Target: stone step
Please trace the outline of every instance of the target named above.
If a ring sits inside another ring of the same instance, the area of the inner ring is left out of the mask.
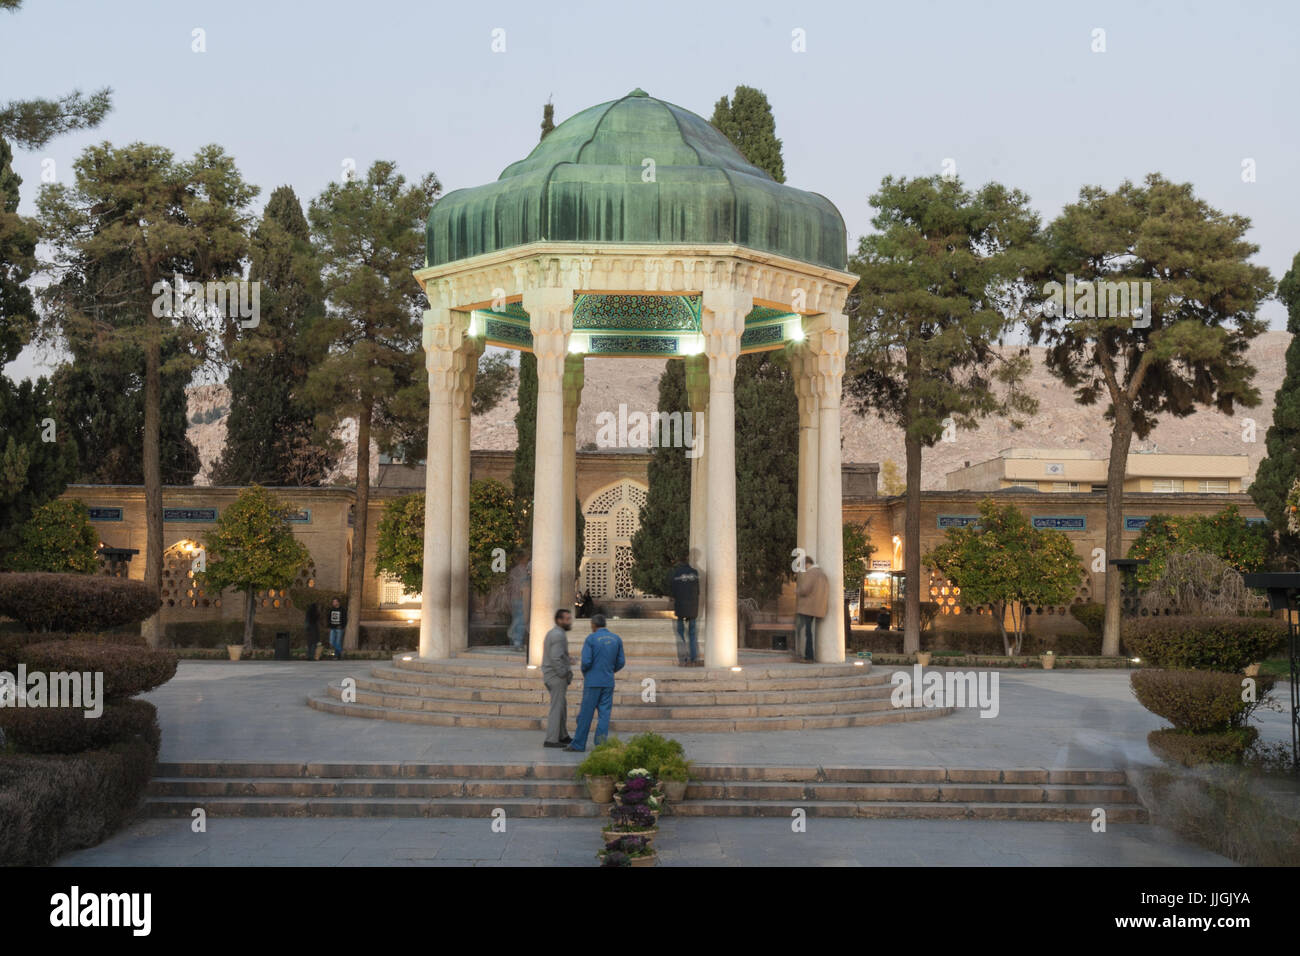
[[[664,686],[667,682],[655,682],[656,703],[674,706],[744,704],[786,704],[831,702],[849,700],[889,698],[894,688],[884,679],[852,686],[793,691],[765,690],[718,692],[705,690],[699,685]],[[372,693],[467,701],[544,705],[549,703],[549,692],[542,686],[523,688],[471,688],[449,683],[430,683],[376,677],[356,677],[356,689]],[[615,688],[614,706],[643,704],[641,689],[623,690]],[[582,690],[579,684],[570,686],[566,697],[575,704],[581,700]]]
[[[767,801],[687,800],[674,807],[674,815],[701,817],[777,817],[789,820],[796,809],[801,809],[810,817],[849,817],[883,819],[949,819],[1016,820],[1028,822],[1073,822],[1085,824],[1093,820],[1093,807],[1067,804],[1003,803],[952,803],[893,801],[871,802],[836,801],[797,802],[777,800]],[[1105,806],[1107,823],[1148,823],[1148,812],[1140,805]]]
[[[384,797],[347,798],[258,797],[223,797],[202,800],[201,806],[209,816],[220,817],[464,817],[490,819],[496,810],[505,810],[507,818],[572,817],[604,817],[609,809],[587,799],[507,798],[486,799],[469,797],[460,798]],[[145,799],[147,812],[153,817],[189,817],[196,805],[196,798],[187,796],[156,796]]]
[[[189,777],[219,778],[236,777],[359,779],[386,778],[508,780],[534,779],[572,781],[577,761],[558,763],[480,764],[435,764],[419,762],[386,763],[264,762],[217,761],[160,762],[155,769],[158,776],[174,778]]]
[[[460,778],[420,779],[413,777],[379,777],[325,778],[264,776],[241,777],[157,776],[150,782],[147,792],[150,796],[181,796],[198,798],[253,797],[423,798],[428,799],[457,798],[506,799],[533,798],[587,800],[586,784],[574,779],[572,765],[567,780],[529,780]]]
[[[950,714],[954,708],[888,708],[877,711],[860,713],[836,713],[821,715],[732,717],[703,718],[688,715],[691,708],[680,709],[672,715],[658,710],[649,718],[622,716],[616,710],[611,720],[611,733],[625,736],[650,731],[665,733],[716,733],[784,730],[804,730],[867,726],[911,720],[936,718]],[[500,729],[543,730],[543,716],[532,718],[517,715],[435,712],[384,707],[361,703],[344,703],[328,692],[307,697],[308,705],[320,711],[341,715],[438,726],[483,727]]]
[[[643,702],[639,696],[629,695],[615,705],[615,712],[631,720],[695,718],[738,718],[810,716],[875,712],[895,709],[888,693],[867,697],[845,697],[810,702],[766,704],[704,704],[676,703],[669,695],[663,695],[654,703]],[[354,698],[357,703],[390,709],[436,713],[472,714],[526,717],[545,716],[548,704],[540,699],[532,702],[506,702],[490,700],[471,700],[438,696],[410,694],[377,693],[363,688],[359,684]],[[328,686],[329,695],[342,700],[343,685],[336,683]],[[571,708],[577,708],[582,695],[569,693],[568,698]]]
[[[1121,769],[1064,768],[954,768],[917,766],[871,767],[825,766],[820,767],[742,766],[703,764],[695,763],[692,769],[693,779],[703,782],[731,781],[748,782],[838,783],[965,784],[1089,785],[1128,786],[1127,773]]]
[[[696,782],[691,784],[687,795],[689,800],[766,801],[815,801],[819,803],[854,802],[1022,803],[1085,804],[1091,807],[1135,803],[1137,797],[1126,787],[1087,785],[1063,786],[1049,785],[983,784],[922,784],[882,783],[870,784],[775,782]]]

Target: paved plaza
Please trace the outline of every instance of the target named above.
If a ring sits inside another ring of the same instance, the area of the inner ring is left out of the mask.
[[[1129,768],[1153,764],[1144,736],[1161,723],[1132,699],[1126,671],[1043,671],[1000,672],[1000,714],[990,720],[969,709],[944,718],[883,726],[822,731],[676,735],[696,762],[803,766],[1092,767]],[[423,726],[329,715],[307,707],[304,700],[325,681],[366,672],[369,661],[279,663],[184,661],[175,679],[147,696],[158,706],[164,734],[160,761],[364,762],[574,762],[580,758],[541,748],[540,733]],[[1020,822],[809,818],[806,833],[793,833],[789,819],[663,818],[660,865],[833,865],[858,866],[939,865],[1225,865],[1230,863],[1154,825],[1114,824],[1100,835],[1085,824]],[[63,857],[64,865],[592,865],[599,838],[593,819],[508,819],[505,833],[495,833],[487,819],[209,819],[207,833],[192,833],[189,819],[144,819],[99,846]],[[1260,730],[1265,739],[1286,740],[1289,729],[1284,715],[1265,712]]]

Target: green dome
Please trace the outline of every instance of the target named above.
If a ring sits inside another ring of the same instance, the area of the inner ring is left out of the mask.
[[[767,173],[748,163],[723,135],[700,116],[636,90],[620,99],[588,108],[557,126],[527,157],[508,166],[494,183],[451,192],[434,204],[427,221],[427,264],[435,266],[542,240],[637,243],[715,243],[734,244],[840,270],[847,262],[846,229],[836,207],[823,196],[776,183]]]

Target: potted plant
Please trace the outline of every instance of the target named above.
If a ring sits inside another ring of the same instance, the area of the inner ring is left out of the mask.
[[[670,803],[675,803],[685,799],[689,779],[691,764],[680,756],[676,756],[666,761],[660,768],[660,776],[666,800]]]
[[[1055,656],[1053,651],[1049,650],[1040,655],[1040,658],[1043,669],[1049,670],[1054,668],[1055,660]]]
[[[630,857],[626,853],[619,851],[601,851],[598,855],[601,861],[600,865],[603,867],[629,867],[632,865]]]
[[[603,865],[655,866],[657,860],[657,856],[651,845],[644,837],[633,835],[620,835],[607,842],[604,849],[597,854]],[[625,856],[629,863],[608,862],[610,856],[617,855]]]
[[[643,805],[657,812],[661,804],[662,792],[658,787],[656,781],[645,768],[636,768],[628,772],[626,780],[617,785],[613,799],[619,807]]]
[[[917,651],[916,656],[917,664],[923,667],[930,666],[932,652],[924,651]]]
[[[646,838],[647,843],[652,843],[658,832],[657,813],[644,803],[630,806],[614,806],[610,812],[610,823],[602,828],[602,839],[607,842],[621,835],[632,835]]]
[[[577,768],[576,775],[585,779],[591,799],[598,804],[607,804],[613,799],[615,780],[623,774],[624,753],[622,744],[615,738],[609,738],[590,753]]]
[[[241,659],[244,648],[244,644],[228,644],[226,647],[230,661],[238,661]]]

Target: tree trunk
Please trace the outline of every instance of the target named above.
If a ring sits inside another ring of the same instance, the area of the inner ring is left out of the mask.
[[[998,620],[999,632],[1004,648],[1004,654],[1007,656],[1014,656],[1008,634],[1006,628],[1006,619],[1009,609],[1007,603],[999,603],[994,606]]]
[[[908,656],[919,651],[920,637],[919,609],[922,583],[920,579],[921,551],[920,545],[922,445],[918,439],[905,434],[906,470],[906,486],[904,548],[905,591],[904,612],[904,638],[903,653]]]
[[[1121,625],[1122,573],[1110,565],[1111,560],[1123,557],[1123,498],[1127,459],[1134,430],[1132,412],[1128,404],[1116,403],[1107,476],[1104,600],[1105,608],[1102,654],[1112,656],[1120,654],[1120,629]]]
[[[245,651],[251,654],[253,648],[254,624],[256,608],[255,591],[251,589],[246,592],[246,601],[243,644]]]
[[[146,320],[149,324],[150,334],[145,346],[144,419],[142,442],[142,462],[146,523],[146,553],[144,582],[161,595],[163,551],[163,511],[160,457],[161,348],[159,320],[151,315]],[[163,641],[160,612],[145,621],[142,626],[142,633],[150,647],[159,647]]]
[[[365,575],[369,481],[371,419],[373,406],[369,397],[363,396],[363,409],[358,418],[357,441],[357,468],[355,513],[352,538],[353,544],[348,580],[348,612],[344,638],[345,650],[356,650],[359,646],[359,630]]]

